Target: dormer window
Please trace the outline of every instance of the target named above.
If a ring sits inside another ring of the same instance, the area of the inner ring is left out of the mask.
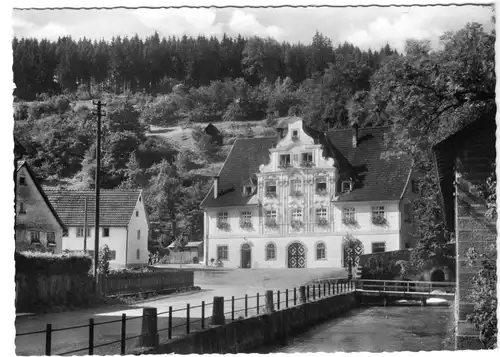
[[[298,130],[292,130],[292,140],[298,140],[299,137]]]
[[[253,194],[253,187],[251,186],[244,186],[244,188],[243,195],[245,196],[249,196]]]
[[[350,191],[351,187],[351,182],[349,181],[343,181],[341,185],[341,190],[342,192],[346,192]]]
[[[289,167],[290,165],[290,154],[284,154],[280,155],[280,167]]]
[[[26,186],[26,178],[24,176],[20,176],[19,179],[19,185],[22,186]]]
[[[327,187],[326,178],[322,177],[316,179],[316,194],[321,195],[326,195],[327,193]]]

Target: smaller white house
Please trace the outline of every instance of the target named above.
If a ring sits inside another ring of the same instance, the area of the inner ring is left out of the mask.
[[[141,190],[100,190],[100,197],[99,247],[108,246],[111,252],[110,266],[115,269],[120,268],[126,268],[144,265],[148,263],[148,243],[149,223]],[[72,251],[88,251],[93,257],[95,248],[95,192],[88,190],[46,190],[46,194],[55,210],[66,227],[62,240],[62,249]]]

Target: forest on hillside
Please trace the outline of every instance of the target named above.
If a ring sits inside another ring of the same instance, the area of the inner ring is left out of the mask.
[[[145,188],[150,218],[160,223],[159,236],[167,242],[179,236],[201,240],[202,229],[199,204],[210,187],[210,176],[216,173],[236,136],[273,135],[273,128],[277,118],[296,114],[316,129],[344,128],[355,122],[362,126],[389,125],[392,129],[387,137],[387,155],[407,155],[423,174],[421,181],[422,199],[414,202],[415,215],[425,217],[418,221],[423,254],[444,243],[435,236],[451,237],[445,231],[437,198],[438,192],[429,153],[432,144],[473,120],[496,112],[495,93],[494,32],[486,32],[480,24],[472,23],[457,31],[442,33],[440,48],[431,48],[429,40],[408,40],[403,54],[388,46],[375,51],[364,51],[348,43],[334,47],[326,36],[316,32],[310,45],[281,43],[272,39],[235,37],[207,38],[203,36],[161,39],[157,34],[150,37],[115,38],[108,42],[64,37],[56,41],[15,38],[12,43],[14,52],[14,102],[15,136],[27,147],[29,163],[46,185],[93,187],[95,164],[95,121],[89,99],[101,99],[107,102],[107,116],[103,119],[102,188]],[[224,134],[229,139],[222,148],[211,145],[198,127],[190,132],[195,144],[189,148],[180,149],[160,135],[151,135],[150,126],[167,127],[177,125],[193,127],[194,123],[220,121],[230,123]]]

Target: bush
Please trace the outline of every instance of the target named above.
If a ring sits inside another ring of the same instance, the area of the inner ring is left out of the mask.
[[[87,255],[83,253],[69,253],[57,254],[37,252],[17,252],[16,250],[15,255],[16,273],[48,275],[64,275],[68,274],[81,275],[87,275],[92,265],[92,259]]]
[[[59,96],[54,99],[53,108],[60,114],[64,114],[70,107],[70,101],[67,97],[63,96]]]
[[[104,245],[105,246],[102,246],[99,252],[99,261],[98,268],[99,274],[103,274],[107,275],[110,271],[109,267],[109,263],[111,259],[111,253],[108,246]]]
[[[17,121],[23,121],[28,119],[28,114],[29,106],[24,103],[21,103],[15,107],[14,114],[14,120]]]

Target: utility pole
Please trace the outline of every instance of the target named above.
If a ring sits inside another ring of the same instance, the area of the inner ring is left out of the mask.
[[[100,212],[99,207],[100,187],[99,189],[100,177],[100,162],[101,140],[101,117],[106,115],[102,111],[102,106],[107,105],[98,101],[93,103],[97,108],[93,113],[97,116],[96,145],[96,161],[95,184],[95,226],[94,224],[95,232],[95,237],[94,260],[94,292],[98,291],[99,280],[98,273],[99,249],[99,214]]]
[[[88,231],[87,225],[87,221],[88,203],[88,199],[89,198],[85,197],[84,204],[84,251],[86,254],[87,248],[87,229]]]

